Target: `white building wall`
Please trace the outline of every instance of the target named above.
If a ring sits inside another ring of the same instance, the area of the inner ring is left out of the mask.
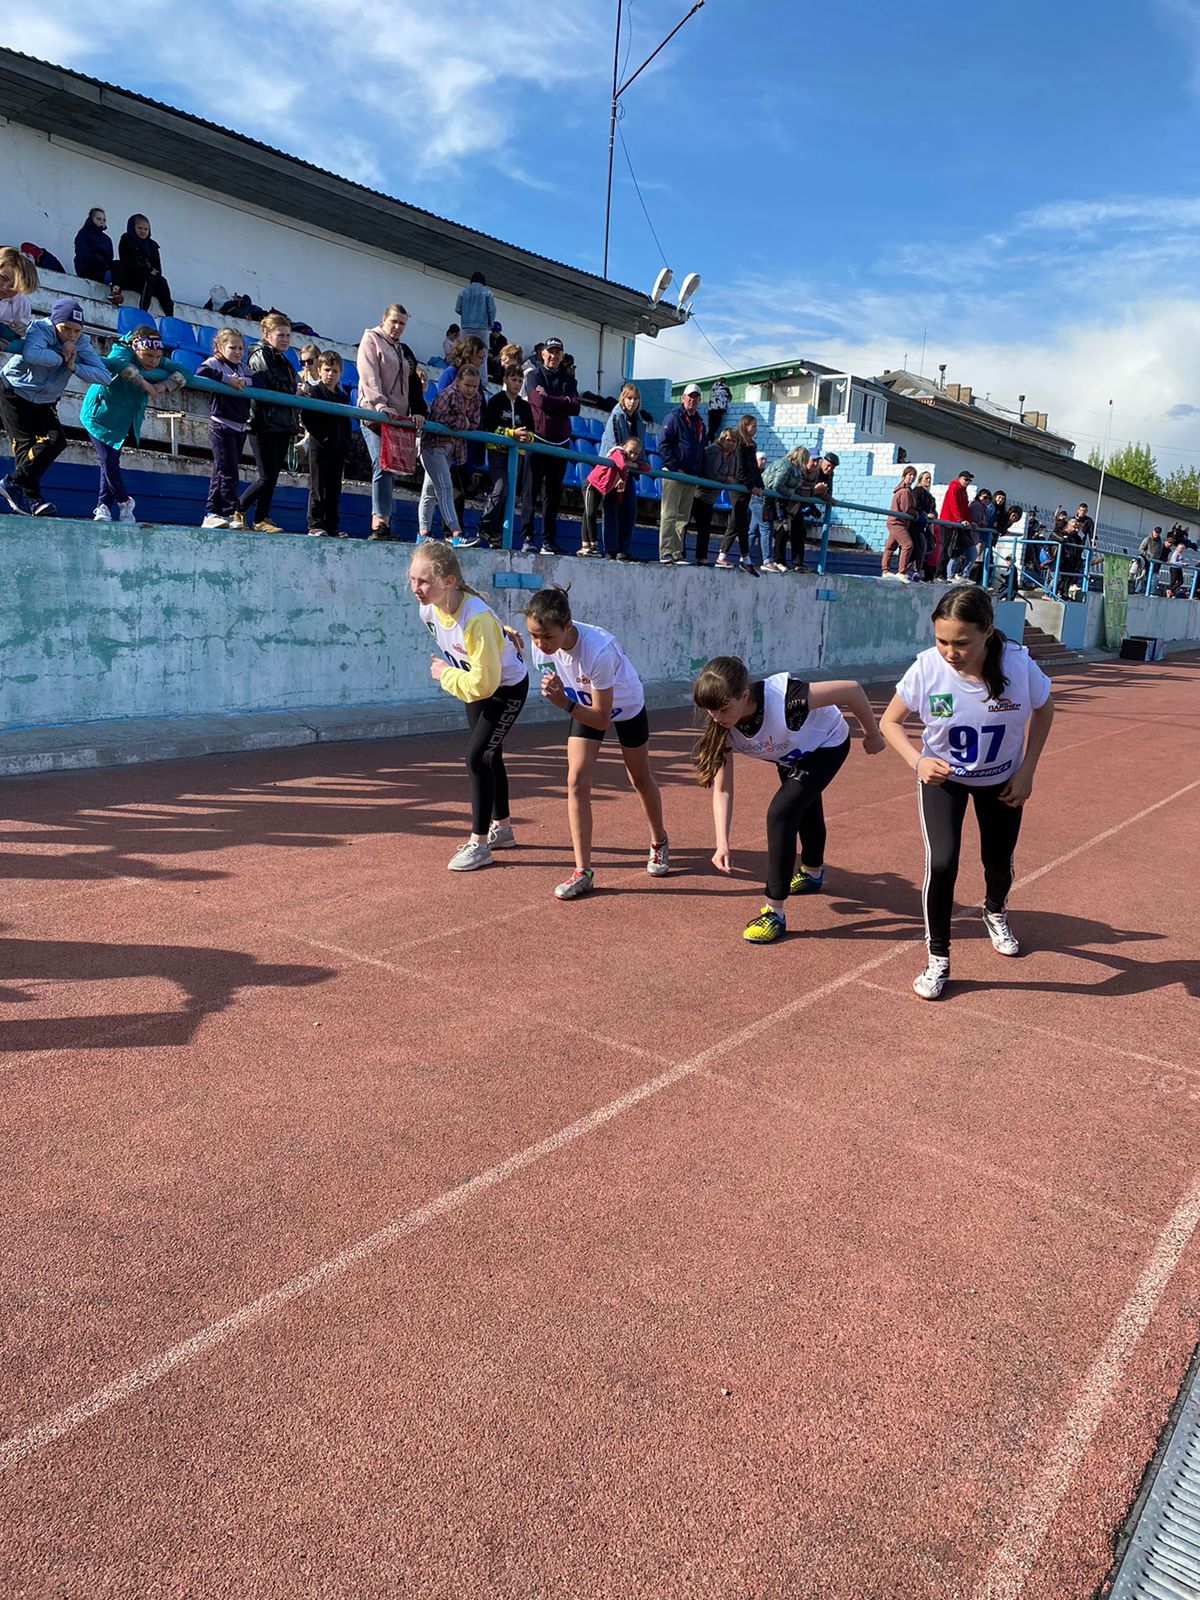
[[[886,430],[888,440],[904,448],[911,463],[936,465],[935,479],[939,494],[964,467],[975,473],[975,487],[1006,490],[1009,505],[1019,504],[1027,510],[1034,506],[1051,515],[1059,503],[1071,515],[1082,500],[1087,502],[1091,516],[1096,517],[1096,495],[1042,467],[1016,466],[999,445],[990,450],[950,442],[893,422],[889,416]],[[1119,481],[1106,479],[1098,526],[1138,540],[1152,527],[1170,521],[1166,515],[1121,499]]]
[[[1,119],[5,154],[0,166],[0,208],[5,244],[29,240],[49,250],[73,271],[73,238],[92,207],[104,207],[114,248],[132,212],[146,213],[162,252],[164,271],[176,299],[203,307],[215,283],[307,322],[330,339],[353,344],[393,300],[404,304],[411,315],[406,339],[420,360],[439,359],[446,327],[455,319],[454,302],[470,271],[460,280],[325,232],[316,217],[306,226],[194,185]],[[599,325],[523,300],[497,294],[497,314],[507,336],[525,347],[556,334],[575,358],[582,389],[596,382]],[[604,340],[605,370],[601,393],[616,393],[621,383],[626,341],[611,329]]]

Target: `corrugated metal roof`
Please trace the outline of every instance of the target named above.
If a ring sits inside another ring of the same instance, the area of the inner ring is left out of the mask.
[[[492,289],[613,327],[616,331],[653,333],[687,319],[670,305],[651,306],[648,295],[462,225],[341,176],[247,136],[133,91],[7,48],[0,48],[0,110],[10,119],[305,222],[321,215],[323,229],[454,275],[483,269]]]

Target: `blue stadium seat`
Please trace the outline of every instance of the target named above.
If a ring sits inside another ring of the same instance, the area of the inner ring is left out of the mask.
[[[214,337],[217,330],[206,325],[196,327],[196,346],[205,357],[212,353]]]
[[[656,471],[660,471],[663,465],[661,455],[656,452],[647,452],[647,458],[649,466]]]
[[[717,496],[715,503],[715,509],[725,511],[729,511],[731,508],[729,496],[727,492],[722,489]]]
[[[577,415],[571,418],[571,434],[573,438],[588,438],[590,435],[587,419]]]
[[[644,474],[638,477],[638,494],[645,498],[659,498],[661,492],[658,480]]]
[[[598,457],[599,453],[599,447],[597,442],[591,438],[582,438],[574,441],[572,447],[577,449],[584,453]]]
[[[179,365],[187,368],[190,372],[195,373],[205,358],[199,351],[179,348],[174,350],[170,354],[170,359]]]
[[[146,326],[157,327],[156,318],[148,312],[144,312],[135,307],[122,306],[118,311],[117,332],[119,336],[129,334],[139,327]]]
[[[195,328],[189,323],[173,316],[163,316],[159,326],[159,331],[165,345],[172,350],[179,348],[199,351],[200,347]]]
[[[590,418],[586,420],[588,433],[591,439],[598,442],[602,439],[604,430],[604,424],[599,418]]]
[[[298,375],[300,371],[300,361],[298,352],[289,346],[284,352],[285,358]]]
[[[431,380],[427,385],[425,391],[424,396],[427,406],[431,406],[437,394],[437,383]]]
[[[569,462],[566,467],[563,482],[565,487],[577,489],[581,487],[584,469],[581,463],[575,462]]]

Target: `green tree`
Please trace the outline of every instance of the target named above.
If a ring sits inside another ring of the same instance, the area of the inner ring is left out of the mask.
[[[1109,454],[1106,472],[1126,482],[1157,494],[1163,494],[1163,482],[1149,445],[1136,440]],[[1099,470],[1103,463],[1103,453],[1094,449],[1088,455],[1088,463]]]
[[[1200,468],[1190,466],[1175,468],[1168,476],[1164,482],[1162,491],[1165,497],[1179,504],[1200,509]]]

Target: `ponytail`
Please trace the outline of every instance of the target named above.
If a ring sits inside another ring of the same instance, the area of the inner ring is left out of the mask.
[[[463,594],[483,599],[481,593],[465,581],[457,554],[447,542],[441,540],[425,539],[416,548],[411,561],[426,560],[436,576],[445,581],[452,581]]]
[[[749,673],[744,663],[736,657],[718,657],[709,661],[693,683],[693,701],[698,710],[705,712],[721,710],[733,700],[746,695],[749,689]],[[725,763],[729,732],[711,717],[707,717],[705,727],[693,750],[693,759],[697,781],[704,787],[711,787]]]
[[[1002,671],[1003,652],[1008,637],[994,626],[994,611],[991,599],[982,588],[972,585],[959,587],[946,592],[933,611],[931,620],[958,620],[972,624],[982,631],[992,630],[987,639],[981,675],[990,696],[995,699],[1003,695],[1008,682]]]

